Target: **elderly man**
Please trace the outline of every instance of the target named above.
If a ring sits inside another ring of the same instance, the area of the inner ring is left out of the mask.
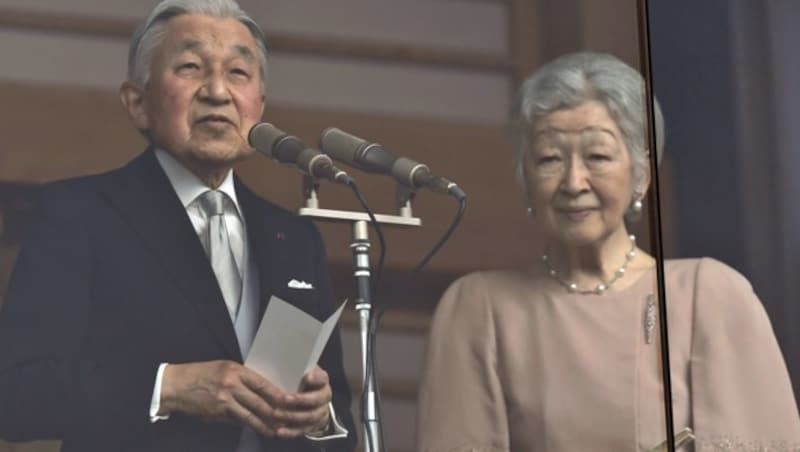
[[[263,113],[265,98],[266,49],[260,27],[231,0],[166,0],[156,6],[131,40],[128,77],[119,94],[133,125],[147,137],[151,147],[125,167],[108,173],[46,186],[36,221],[20,254],[0,321],[0,437],[12,440],[59,438],[64,451],[179,451],[353,450],[355,443],[349,391],[341,363],[341,343],[336,331],[316,367],[304,377],[300,393],[284,393],[267,379],[242,365],[268,301],[274,294],[320,319],[332,313],[332,298],[321,238],[312,224],[257,197],[232,174],[231,166],[253,152],[244,138]],[[288,283],[294,279],[308,282],[301,290]]]

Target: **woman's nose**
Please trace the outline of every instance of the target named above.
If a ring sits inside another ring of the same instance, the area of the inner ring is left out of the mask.
[[[579,194],[589,189],[588,176],[589,178],[589,172],[582,159],[573,157],[573,158],[568,159],[567,166],[563,175],[562,184],[562,189],[566,192],[574,195]]]

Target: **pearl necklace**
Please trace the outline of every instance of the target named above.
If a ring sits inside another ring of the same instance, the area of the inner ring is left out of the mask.
[[[636,255],[636,237],[633,235],[628,235],[631,242],[631,248],[626,254],[624,263],[616,270],[613,277],[608,281],[602,281],[593,289],[579,289],[576,283],[568,281],[562,277],[560,273],[551,266],[550,258],[546,250],[542,257],[542,261],[547,271],[549,276],[553,278],[563,286],[571,293],[588,294],[596,294],[601,295],[605,292],[617,281],[624,275],[627,267],[632,260]]]

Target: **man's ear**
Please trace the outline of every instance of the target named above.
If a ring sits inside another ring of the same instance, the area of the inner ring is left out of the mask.
[[[261,103],[259,119],[260,117],[263,121],[263,117],[265,109],[267,97],[266,93],[262,93],[261,98]]]
[[[144,131],[150,128],[146,105],[145,94],[142,88],[135,84],[129,81],[125,81],[120,88],[120,100],[129,117],[137,129]]]

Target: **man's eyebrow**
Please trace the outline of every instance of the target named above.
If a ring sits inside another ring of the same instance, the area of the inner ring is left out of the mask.
[[[234,45],[233,47],[236,53],[238,54],[246,60],[251,63],[256,60],[254,53],[252,51],[248,46],[239,44],[240,45]]]
[[[195,51],[200,49],[205,46],[200,41],[187,39],[179,42],[175,49],[176,53],[178,54],[182,53],[186,51]]]
[[[178,43],[175,49],[175,53],[178,54],[188,51],[197,51],[204,48],[205,44],[200,41],[188,39]],[[256,58],[252,50],[248,46],[240,44],[231,46],[235,53],[249,62],[254,62]]]

